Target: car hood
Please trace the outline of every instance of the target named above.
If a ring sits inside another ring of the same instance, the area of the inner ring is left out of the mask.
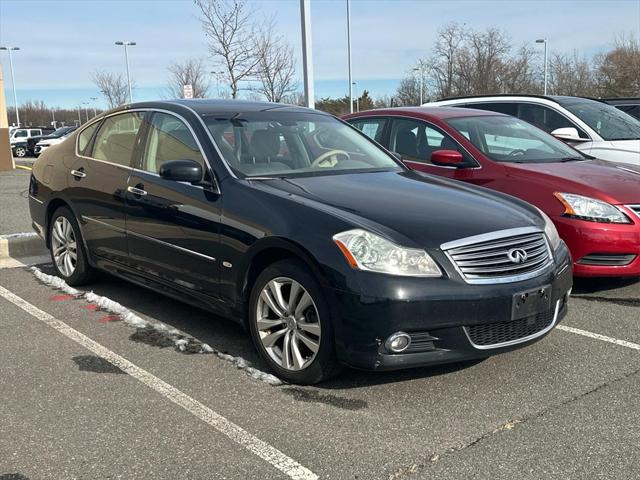
[[[264,182],[270,187],[286,193],[294,200],[311,204],[315,208],[327,210],[358,227],[365,228],[384,235],[406,246],[418,246],[422,248],[436,248],[446,242],[494,231],[530,226],[544,227],[544,221],[534,208],[521,201],[507,195],[455,181],[411,171],[397,172],[371,172],[269,180]]]
[[[589,160],[585,161],[556,163],[518,164],[507,164],[511,174],[521,175],[530,180],[554,191],[592,196],[614,204],[640,203],[640,168],[631,165],[597,160]]]

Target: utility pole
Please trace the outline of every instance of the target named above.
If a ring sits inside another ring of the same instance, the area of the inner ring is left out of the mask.
[[[309,108],[315,108],[314,81],[313,71],[311,23],[310,10],[310,0],[300,0],[301,25],[302,37],[303,63],[304,93],[305,91],[305,105]]]
[[[353,87],[352,74],[351,48],[351,40],[350,17],[350,0],[346,0],[347,14],[347,33],[348,67],[349,96],[350,98],[350,113],[353,113],[353,92],[352,85]]]

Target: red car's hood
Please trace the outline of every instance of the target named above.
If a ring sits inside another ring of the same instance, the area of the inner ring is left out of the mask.
[[[511,163],[505,164],[511,175],[525,175],[529,180],[538,182],[552,188],[556,191],[585,195],[601,199],[613,204],[629,204],[640,203],[640,167],[597,160],[575,162],[523,164]]]

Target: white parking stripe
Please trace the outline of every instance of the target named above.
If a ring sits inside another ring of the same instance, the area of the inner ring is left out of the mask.
[[[274,447],[259,439],[232,422],[176,388],[98,343],[47,313],[43,311],[1,286],[0,295],[7,300],[90,351],[108,361],[142,383],[146,385],[216,429],[221,433],[278,469],[292,479],[309,480],[316,480],[318,476]]]
[[[638,344],[591,332],[568,326],[564,325],[560,325],[555,328],[562,330],[595,339],[599,340],[640,351],[640,344]]]

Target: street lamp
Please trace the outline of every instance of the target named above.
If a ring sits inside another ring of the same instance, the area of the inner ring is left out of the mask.
[[[10,46],[0,46],[0,50],[4,50],[8,51],[9,55],[10,67],[12,80],[12,84],[14,99],[17,126],[20,127],[19,109],[18,108],[17,96],[15,82],[15,77],[13,64],[12,59],[12,51],[20,50],[20,47]]]
[[[90,107],[88,107],[90,103],[89,101],[84,101],[86,102],[81,102],[83,103],[81,104],[85,106],[85,110],[86,122],[90,121],[89,120],[89,111],[88,113],[89,108]]]
[[[217,97],[219,98],[221,97],[220,86],[220,82],[221,76],[225,74],[225,72],[221,70],[219,71],[211,71],[210,74],[214,75],[216,79],[216,83]]]
[[[128,49],[127,47],[136,45],[136,42],[124,41],[117,41],[114,45],[124,46],[126,66],[127,80],[128,84],[129,96],[129,102],[132,103],[132,89],[130,75],[128,55]]]
[[[420,86],[419,90],[420,94],[420,101],[419,105],[420,107],[423,103],[423,94],[424,74],[424,70],[420,67],[417,67],[413,68],[413,72],[418,71],[420,74]]]
[[[548,72],[547,47],[547,39],[545,38],[543,39],[538,39],[534,42],[539,44],[542,43],[544,44],[544,95],[547,95]]]
[[[98,97],[90,97],[91,102],[93,106],[93,110],[94,116],[95,118],[97,116],[97,112],[96,108],[95,103],[98,99]]]
[[[357,86],[357,81],[356,83],[355,81],[350,84],[353,86],[353,90],[355,90],[356,102],[356,112],[359,112],[359,98]],[[353,110],[351,107],[351,112],[353,112]]]

